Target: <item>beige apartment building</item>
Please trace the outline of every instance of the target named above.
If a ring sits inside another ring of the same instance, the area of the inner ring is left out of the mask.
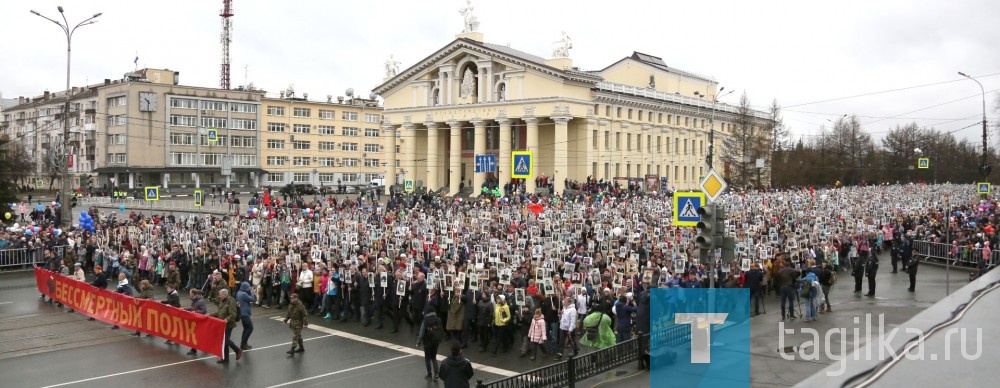
[[[707,170],[705,159],[708,150],[710,129],[716,128],[715,169],[723,173],[722,154],[732,151],[723,145],[732,133],[737,106],[715,101],[720,84],[711,78],[667,66],[661,58],[636,52],[599,70],[587,71],[574,66],[569,55],[571,43],[565,34],[548,59],[502,45],[488,43],[474,30],[457,35],[456,39],[406,69],[387,73],[387,80],[373,91],[384,98],[383,129],[401,133],[401,150],[390,158],[401,160],[397,172],[433,190],[445,187],[449,193],[457,193],[461,182],[471,180],[477,189],[488,179],[498,178],[501,185],[511,180],[512,166],[512,151],[531,151],[533,158],[529,176],[551,178],[556,192],[563,192],[565,180],[582,181],[588,177],[607,180],[656,177],[676,189],[694,189]],[[496,155],[497,171],[475,174],[475,155]],[[767,114],[752,111],[756,126],[766,126]],[[527,191],[534,192],[535,179],[526,179]]]
[[[100,183],[123,188],[139,188],[149,186],[159,186],[165,189],[188,189],[210,187],[238,188],[258,186],[262,171],[259,152],[262,90],[228,90],[179,85],[179,72],[168,70],[144,69],[130,74],[120,81],[107,81],[97,88],[98,116],[96,169]]]
[[[20,97],[8,101],[9,107],[1,112],[0,134],[11,140],[13,145],[24,149],[24,156],[35,162],[33,170],[25,172],[28,183],[34,186],[36,182],[41,182],[43,188],[60,187],[61,172],[64,163],[68,164],[72,187],[81,187],[87,184],[85,177],[90,176],[96,165],[96,135],[98,98],[97,85],[82,87],[72,87],[70,91],[51,93],[47,91],[36,97]],[[68,152],[63,152],[64,113],[67,95],[70,100]]]
[[[326,101],[310,101],[306,93],[297,98],[293,89],[279,92],[279,98],[264,98],[261,103],[263,111],[260,146],[262,166],[266,171],[262,186],[279,187],[290,183],[301,184],[311,184],[318,187],[345,185],[367,185],[375,179],[384,179],[391,162],[394,168],[396,163],[384,157],[389,153],[387,147],[395,150],[396,146],[392,132],[384,133],[381,127],[382,109],[376,100],[351,97],[340,97],[326,96]],[[387,186],[393,183],[386,179]]]

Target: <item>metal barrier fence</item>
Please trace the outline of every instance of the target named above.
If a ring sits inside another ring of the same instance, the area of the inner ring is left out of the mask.
[[[646,345],[648,341],[653,341],[663,346],[674,347],[690,343],[690,325],[673,325],[650,335],[642,335],[604,349],[599,350],[576,357],[571,356],[564,361],[528,371],[518,375],[496,380],[486,383],[481,380],[477,380],[477,388],[546,388],[567,387],[574,388],[576,383],[599,375],[605,372],[632,362],[640,362],[648,353],[650,349]]]
[[[173,211],[190,212],[223,213],[228,212],[229,208],[229,203],[221,203],[216,199],[210,197],[206,197],[202,207],[195,206],[194,199],[190,198],[185,200],[171,200],[149,201],[142,199],[100,197],[86,197],[79,200],[84,209],[92,206],[105,207],[115,209],[122,205],[127,212],[132,210],[145,211]],[[240,208],[243,212],[249,207],[245,204],[241,204]]]
[[[952,260],[953,264],[958,265],[964,265],[973,267],[977,266],[982,257],[983,248],[970,248],[966,246],[958,246],[955,255],[950,252],[956,247],[951,244],[919,240],[913,241],[913,253],[926,256],[931,258],[943,260]],[[1000,261],[1000,250],[992,250],[990,256],[990,264],[997,265]]]
[[[45,247],[32,248],[34,249],[23,248],[4,249],[0,250],[0,269],[24,269],[33,267],[36,264],[43,264]],[[63,257],[66,249],[65,245],[55,247],[57,256]]]

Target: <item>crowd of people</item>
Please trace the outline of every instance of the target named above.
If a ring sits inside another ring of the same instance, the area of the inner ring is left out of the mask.
[[[590,180],[572,183],[573,195],[532,196],[522,193],[466,199],[431,195],[394,194],[384,201],[295,197],[278,206],[266,196],[254,198],[250,212],[220,218],[91,211],[97,231],[70,230],[57,236],[43,220],[38,223],[45,230],[28,236],[12,226],[1,236],[8,246],[44,250],[46,267],[69,276],[88,274],[95,286],[107,288],[106,279],[119,279],[119,293],[123,284],[140,284],[142,291],[166,285],[169,304],[178,305],[177,292],[189,292],[193,310],[206,314],[205,299],[218,306],[216,316],[227,320],[227,350],[220,362],[228,362],[231,348],[239,359],[250,346],[253,309],[287,309],[285,318],[294,332],[290,355],[305,352],[300,331],[311,323],[354,324],[397,332],[408,327],[417,346],[426,350],[427,379],[468,380],[473,370],[461,363],[463,348],[537,360],[540,351],[555,361],[580,352],[582,347],[603,348],[644,335],[663,323],[650,318],[651,288],[745,287],[751,289],[751,305],[759,315],[763,297],[772,293],[781,297],[781,318],[813,320],[833,310],[828,298],[839,274],[851,273],[860,293],[862,276],[869,277],[868,296],[874,296],[879,251],[890,251],[895,271],[897,261],[915,274],[914,240],[944,241],[946,223],[955,245],[996,246],[996,205],[979,199],[971,187],[948,185],[906,185],[740,192],[729,193],[720,200],[727,212],[726,233],[736,237],[736,262],[713,267],[699,260],[695,228],[673,226],[671,203],[667,195]],[[438,346],[449,341],[451,358],[437,366]],[[231,331],[242,323],[241,343],[231,341]],[[805,311],[795,311],[796,302],[805,302]],[[941,200],[944,193],[951,193],[950,205]]]

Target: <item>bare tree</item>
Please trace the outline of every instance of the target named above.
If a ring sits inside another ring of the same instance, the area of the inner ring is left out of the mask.
[[[755,171],[755,160],[764,159],[770,156],[772,144],[770,138],[771,130],[768,119],[758,118],[750,105],[750,100],[746,93],[742,94],[733,122],[733,129],[726,143],[726,151],[722,158],[728,171],[727,178],[730,184],[735,186],[762,185],[760,174]]]

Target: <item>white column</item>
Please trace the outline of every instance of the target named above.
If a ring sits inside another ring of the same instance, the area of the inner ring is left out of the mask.
[[[510,181],[510,176],[512,171],[510,171],[511,165],[512,139],[511,120],[507,118],[500,118],[496,120],[499,124],[499,151],[497,173],[498,180],[501,187],[505,184]]]
[[[489,102],[495,101],[494,99],[493,92],[494,80],[492,67],[486,67],[486,79],[485,83],[486,91],[486,97],[484,101]]]
[[[482,67],[478,67],[478,81],[479,79],[477,90],[478,97],[476,102],[487,102],[488,100],[486,93],[486,69]]]
[[[446,84],[447,94],[447,104],[453,104],[454,102],[452,97],[452,93],[454,76],[453,72],[449,71],[446,75],[445,78],[447,85]]]
[[[439,71],[438,84],[438,94],[439,104],[444,105],[449,103],[446,99],[446,73],[443,71]],[[433,106],[433,99],[432,104]]]
[[[397,157],[396,150],[396,128],[392,125],[384,125],[382,127],[385,140],[383,146],[388,148],[386,153],[388,157],[387,163],[385,167],[385,194],[390,194],[390,188],[396,184],[396,161]]]
[[[532,152],[534,158],[538,157],[538,117],[527,117],[523,119],[526,123],[526,149]],[[527,179],[525,189],[527,193],[532,194],[536,192],[536,187],[534,177],[531,179]],[[537,166],[533,165],[532,168],[536,173],[537,170]],[[536,164],[537,162],[532,163]]]
[[[450,127],[450,132],[451,136],[450,143],[449,170],[449,195],[454,195],[458,192],[461,179],[461,163],[462,151],[461,147],[462,133],[461,122],[455,120],[446,122]]]
[[[484,155],[486,152],[486,136],[485,120],[474,120],[470,122],[474,125],[474,156]],[[473,195],[479,195],[481,192],[481,188],[485,181],[486,173],[476,173],[473,169]]]
[[[403,141],[405,148],[405,152],[402,158],[403,162],[402,165],[405,172],[405,179],[414,180],[414,184],[415,186],[418,175],[416,158],[417,154],[417,138],[418,136],[413,125],[404,125],[403,130]]]
[[[428,190],[435,191],[440,189],[439,177],[440,163],[438,159],[438,152],[437,148],[439,143],[437,126],[433,124],[427,127],[426,167],[427,177],[425,184]]]
[[[554,142],[554,159],[553,163],[554,169],[554,191],[561,194],[565,191],[565,180],[568,176],[570,162],[568,156],[568,123],[572,117],[564,116],[566,117],[552,117],[555,123]]]

